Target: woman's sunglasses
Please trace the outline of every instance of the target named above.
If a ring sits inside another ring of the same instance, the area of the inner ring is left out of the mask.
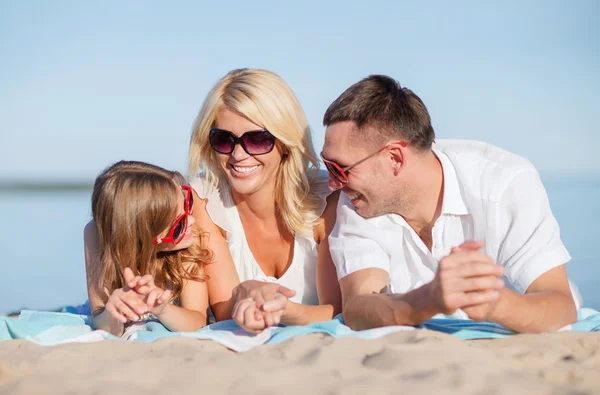
[[[169,233],[167,237],[163,238],[155,238],[154,241],[155,244],[167,243],[178,244],[182,240],[188,225],[188,216],[193,213],[193,205],[194,205],[192,189],[189,185],[182,185],[181,188],[185,195],[185,212],[176,219],[174,224],[171,228]]]
[[[250,131],[246,132],[240,137],[235,136],[232,132],[216,128],[210,129],[209,141],[212,148],[217,152],[221,154],[231,154],[234,150],[236,145],[240,144],[246,153],[250,155],[261,155],[266,154],[272,151],[275,145],[275,138],[270,132],[266,130]]]

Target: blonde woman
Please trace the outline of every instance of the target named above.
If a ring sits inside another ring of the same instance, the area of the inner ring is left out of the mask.
[[[217,318],[233,314],[233,318],[246,329],[257,330],[275,323],[300,324],[331,319],[341,308],[337,278],[328,250],[327,235],[335,219],[335,203],[327,205],[327,173],[319,171],[318,158],[313,148],[310,130],[305,114],[290,87],[276,73],[258,69],[241,69],[231,71],[212,88],[204,102],[195,122],[191,139],[189,168],[191,184],[201,197],[208,199],[206,209],[213,221],[213,226],[207,230],[210,234],[210,248],[215,252],[215,263],[205,267],[211,279],[207,283],[212,306],[216,307],[215,314]],[[271,301],[279,292],[289,296],[288,304]],[[265,314],[274,310],[282,316]],[[232,303],[237,303],[231,314]],[[337,195],[328,198],[336,201]],[[238,278],[243,282],[237,287]]]
[[[192,213],[194,209],[203,210],[204,202],[196,197],[181,175],[146,163],[121,161],[109,167],[97,177],[92,194],[92,207],[93,221],[85,229],[86,263],[89,300],[92,311],[92,325],[97,329],[103,329],[117,336],[122,335],[128,322],[138,321],[142,318],[151,316],[170,329],[177,331],[194,331],[207,324],[208,299],[204,270],[204,265],[212,259],[212,252],[205,246],[207,237],[197,225]]]

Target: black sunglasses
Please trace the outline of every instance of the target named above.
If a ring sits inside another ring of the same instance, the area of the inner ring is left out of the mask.
[[[265,130],[250,131],[246,132],[239,137],[235,136],[232,132],[216,128],[210,129],[209,141],[212,148],[217,152],[223,154],[231,154],[234,150],[236,145],[240,144],[246,153],[250,155],[261,155],[266,154],[272,151],[275,145],[275,138],[269,131]]]

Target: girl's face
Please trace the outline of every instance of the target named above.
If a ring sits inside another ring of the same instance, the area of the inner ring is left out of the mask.
[[[192,225],[196,222],[190,211],[187,216],[187,226],[183,237],[180,242],[176,244],[172,243],[162,243],[157,246],[160,251],[173,251],[182,250],[189,247],[193,244]],[[177,195],[177,200],[178,210],[177,214],[173,219],[173,224],[181,215],[185,214],[186,197],[186,191],[182,190],[182,193]],[[168,237],[174,225],[170,225],[157,237],[162,238]]]
[[[255,155],[248,154],[244,149],[241,144],[236,144],[233,151],[229,154],[223,154],[216,152],[220,165],[229,182],[233,192],[239,195],[250,195],[268,188],[272,190],[274,189],[277,172],[281,162],[282,154],[278,144],[269,152],[265,154]],[[225,108],[217,114],[215,128],[230,132],[238,138],[248,131],[264,130],[261,126],[257,125],[240,115]]]

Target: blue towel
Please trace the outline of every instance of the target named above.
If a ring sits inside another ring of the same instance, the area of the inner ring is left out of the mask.
[[[202,339],[210,339],[237,351],[245,351],[261,344],[276,344],[296,336],[312,333],[324,333],[336,338],[348,336],[366,339],[372,339],[398,331],[424,329],[439,331],[464,339],[500,338],[513,335],[513,332],[495,323],[452,319],[433,319],[417,327],[395,327],[379,328],[362,331],[354,331],[345,325],[340,314],[335,319],[303,326],[283,326],[270,328],[257,335],[252,335],[244,331],[231,320],[213,324],[194,332],[171,332],[158,322],[148,322],[139,330],[134,332],[128,339],[133,341],[148,342],[167,337],[180,336]],[[0,317],[0,341],[15,339],[26,339],[44,345],[51,345],[69,342],[86,342],[107,339],[120,339],[103,331],[92,331],[88,314],[75,314],[68,311],[84,312],[85,308],[78,309],[66,309],[63,313],[24,310],[18,318]],[[600,331],[600,313],[592,309],[583,308],[579,310],[578,321],[562,330],[582,331],[587,332]]]

